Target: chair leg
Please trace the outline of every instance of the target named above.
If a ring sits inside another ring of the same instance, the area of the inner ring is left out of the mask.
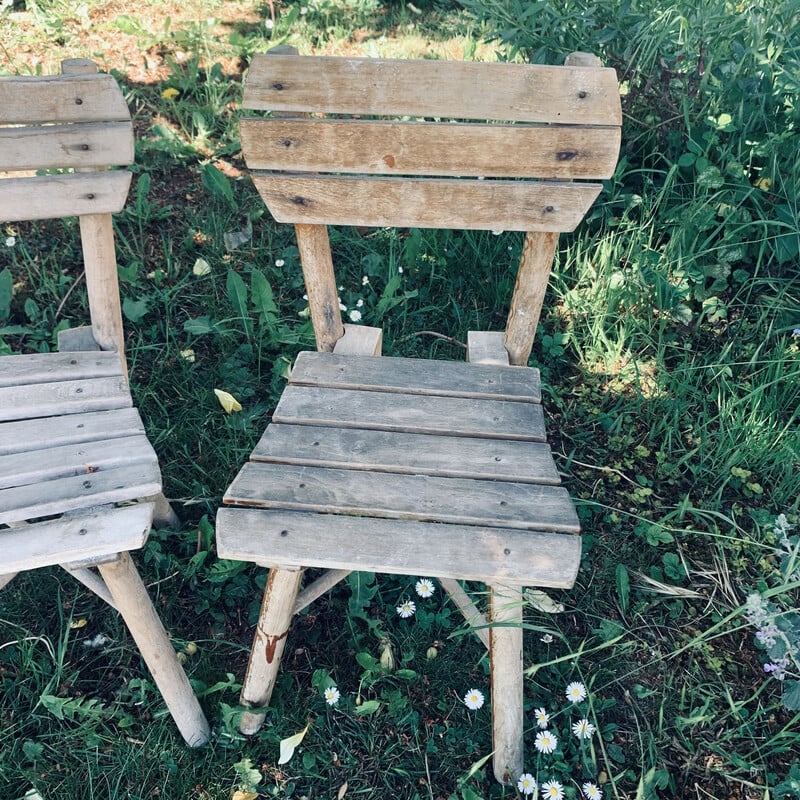
[[[210,737],[210,730],[199,703],[179,662],[166,632],[128,552],[122,552],[114,562],[99,565],[98,568],[113,598],[115,605],[128,627],[179,730],[189,746],[195,747],[206,743]]]
[[[146,498],[147,502],[153,502],[155,506],[153,520],[153,527],[160,529],[164,528],[177,531],[181,529],[182,523],[180,519],[163,493]]]
[[[240,696],[240,704],[247,707],[262,709],[269,704],[279,668],[302,576],[303,570],[294,570],[273,568],[269,573],[248,666]],[[259,730],[264,720],[264,713],[244,712],[238,728],[244,735],[252,735]]]
[[[18,573],[9,573],[7,574],[0,575],[0,589],[4,588],[7,584],[11,582]]]
[[[523,678],[522,587],[502,585],[491,586],[490,603],[490,622],[503,624],[499,627],[490,627],[490,655],[494,758],[493,762],[495,777],[500,783],[507,784],[513,783],[523,771]]]

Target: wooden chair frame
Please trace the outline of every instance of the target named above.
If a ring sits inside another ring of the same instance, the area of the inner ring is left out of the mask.
[[[342,58],[300,57],[286,47],[254,59],[245,86],[244,107],[273,114],[241,120],[242,147],[256,187],[276,221],[294,224],[319,354],[301,354],[267,432],[228,491],[217,519],[218,551],[221,557],[248,560],[271,567],[240,702],[254,710],[243,715],[242,732],[257,731],[272,692],[291,617],[353,570],[436,576],[491,652],[494,773],[500,782],[513,783],[523,770],[522,585],[569,588],[581,562],[578,518],[560,482],[545,442],[537,372],[527,365],[560,232],[573,230],[599,194],[602,184],[584,182],[612,176],[619,150],[621,113],[616,75],[587,54],[571,54],[564,67]],[[525,231],[525,240],[505,332],[469,332],[467,364],[380,358],[381,330],[342,324],[327,224]],[[425,511],[380,498],[384,487],[400,483],[412,491],[419,473],[442,495],[452,491],[459,500],[428,510],[428,495],[417,496]],[[488,617],[477,609],[458,580],[480,580],[490,587]],[[412,444],[433,435],[439,452],[457,442],[453,463],[442,463],[441,453],[423,456]],[[364,464],[347,463],[348,448],[359,447],[363,430],[370,434],[370,453],[358,452]],[[305,566],[329,568],[329,573],[300,591]],[[465,423],[458,417],[469,404],[484,410],[480,424]],[[490,441],[492,464],[482,464],[474,452]],[[517,516],[506,512],[518,502],[515,493],[531,501]],[[502,448],[520,445],[526,441],[524,454],[512,455]],[[513,475],[496,471],[517,460]],[[422,413],[406,408],[422,397]],[[434,421],[418,422],[427,406]],[[378,454],[384,436],[391,455]],[[361,502],[360,490],[378,499]]]
[[[0,221],[16,221],[78,216],[91,326],[63,331],[59,335],[60,353],[0,356],[0,589],[19,572],[57,564],[121,613],[184,739],[194,747],[209,740],[209,726],[128,551],[143,547],[154,518],[162,525],[178,526],[177,518],[163,495],[157,459],[132,402],[128,385],[112,216],[123,208],[132,176],[124,167],[134,161],[133,129],[128,106],[114,78],[97,73],[94,63],[79,58],[63,62],[61,76],[0,78]]]

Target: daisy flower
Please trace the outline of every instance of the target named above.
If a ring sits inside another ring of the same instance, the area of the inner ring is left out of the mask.
[[[432,580],[428,578],[422,578],[416,582],[415,588],[418,595],[423,598],[429,598],[434,594],[435,586]]]
[[[558,740],[554,733],[547,730],[537,732],[534,744],[537,750],[542,753],[549,754],[555,751],[558,745]]]
[[[5,246],[9,248],[13,248],[15,246],[16,242],[16,238],[13,236],[7,236],[5,239]]]
[[[463,702],[470,710],[478,710],[484,705],[484,695],[478,689],[470,689],[466,694]]]
[[[553,780],[543,783],[541,788],[542,792],[542,797],[551,800],[563,800],[564,796],[564,792],[562,784],[556,780]]]
[[[583,683],[579,682],[571,682],[566,688],[565,694],[567,699],[574,703],[580,702],[586,699],[587,695],[586,689]]]
[[[551,634],[547,633],[540,638],[541,639],[539,640],[546,644],[550,644],[554,641],[554,637]]]
[[[586,719],[584,718],[574,723],[572,727],[573,732],[578,739],[589,739],[595,732],[595,726]]]
[[[415,613],[416,607],[415,603],[411,600],[404,600],[396,609],[400,617],[404,618],[408,618],[412,617]]]
[[[340,698],[340,692],[336,686],[331,686],[324,690],[324,697],[327,704],[332,706],[337,704]]]
[[[533,776],[529,773],[525,773],[520,776],[517,784],[518,790],[524,795],[536,794],[537,788],[537,784]]]
[[[546,729],[549,723],[550,716],[544,708],[538,708],[534,710],[534,714],[537,724],[539,728]]]
[[[362,314],[358,309],[354,309],[349,312],[349,317],[351,321],[355,323],[360,322],[362,318]]]
[[[602,792],[596,784],[591,782],[587,782],[582,785],[582,792],[588,800],[602,800]]]

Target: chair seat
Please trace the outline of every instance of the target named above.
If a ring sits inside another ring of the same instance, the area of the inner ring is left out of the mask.
[[[581,556],[577,513],[559,479],[545,436],[537,369],[324,353],[301,353],[267,430],[225,496],[218,518],[217,542],[220,556],[272,566],[352,569],[556,587],[572,586]]]
[[[134,408],[119,356],[111,352],[73,352],[49,354],[17,355],[0,358],[0,524],[10,524],[67,514],[60,522],[51,520],[24,530],[40,539],[27,567],[8,549],[0,558],[0,573],[11,571],[11,559],[15,559],[15,570],[63,561],[67,539],[81,542],[78,552],[88,556],[119,552],[141,546],[150,523],[135,519],[133,540],[129,525],[116,526],[86,509],[152,496],[161,491],[161,479],[155,452],[148,441],[139,414]],[[10,532],[2,533],[3,547],[10,542]]]

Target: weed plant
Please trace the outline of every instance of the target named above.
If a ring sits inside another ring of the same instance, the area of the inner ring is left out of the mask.
[[[0,595],[0,798],[93,798],[402,797],[475,799],[521,796],[531,786],[498,787],[485,767],[492,741],[487,705],[469,709],[463,698],[474,689],[488,697],[487,659],[439,593],[418,597],[414,579],[356,574],[301,615],[291,634],[274,699],[261,733],[247,741],[236,730],[238,691],[266,574],[255,567],[216,558],[212,521],[224,490],[262,432],[298,350],[313,346],[293,232],[271,221],[242,168],[237,126],[241,73],[253,53],[287,42],[306,52],[561,62],[572,49],[594,51],[620,74],[625,118],[621,164],[579,232],[563,237],[531,363],[542,369],[551,443],[584,525],[584,558],[576,587],[556,598],[526,597],[526,768],[532,781],[558,781],[568,799],[586,796],[589,782],[606,798],[800,796],[800,715],[787,687],[763,670],[796,652],[771,649],[792,639],[798,603],[794,538],[800,492],[800,339],[798,95],[800,4],[795,0],[756,5],[725,0],[638,2],[467,0],[460,4],[319,0],[251,5],[215,0],[137,6],[31,0],[0,5],[0,72],[55,73],[61,56],[93,56],[122,82],[137,125],[137,171],[128,206],[115,220],[133,390],[184,529],[154,532],[138,561],[215,729],[214,743],[198,753],[185,750],[117,617],[62,572],[18,576]],[[514,234],[340,230],[331,232],[344,317],[384,327],[386,353],[461,358],[467,329],[502,329],[522,241]],[[60,329],[87,321],[75,224],[47,223],[0,228],[0,353],[49,351]],[[550,755],[535,748],[539,709],[550,715],[559,747]],[[581,707],[566,703],[564,687],[577,681],[588,691]],[[279,765],[280,742],[305,731],[290,761]],[[571,726],[584,718],[596,730],[587,740],[576,739]],[[227,414],[214,390],[229,393],[243,410]],[[763,598],[764,618],[753,618],[753,593]],[[776,641],[754,642],[751,621]],[[412,599],[416,613],[404,619],[396,610]]]

